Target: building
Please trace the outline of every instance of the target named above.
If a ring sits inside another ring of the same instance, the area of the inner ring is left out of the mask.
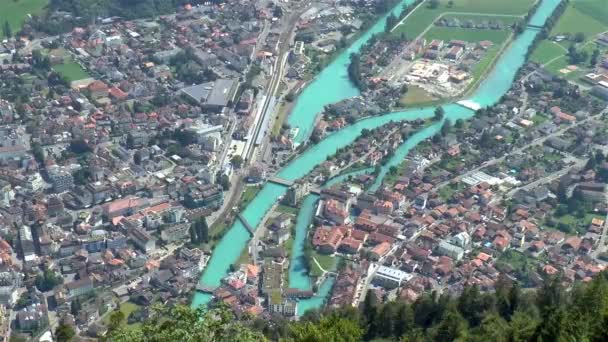
[[[17,328],[22,331],[35,331],[45,327],[48,325],[48,317],[47,310],[46,306],[40,303],[35,303],[28,306],[18,311],[17,310],[16,318]]]
[[[458,246],[452,244],[446,241],[441,241],[438,246],[437,248],[437,252],[438,254],[448,256],[457,261],[461,260],[464,255],[464,249]]]
[[[167,242],[171,242],[183,240],[189,236],[189,230],[190,224],[179,224],[177,225],[172,225],[162,230],[161,235],[162,240]]]
[[[294,207],[296,207],[301,199],[308,194],[309,190],[309,183],[302,181],[297,181],[292,185],[290,186],[283,200],[284,204]]]
[[[192,86],[181,89],[180,93],[190,100],[204,108],[216,112],[221,112],[226,107],[230,105],[234,99],[238,85],[238,81],[229,79],[217,79],[216,81]]]
[[[279,291],[279,297],[280,295],[280,290],[282,286],[282,281],[283,265],[271,262],[267,262],[263,267],[262,288],[262,293],[267,294],[267,295],[274,291]]]
[[[54,166],[56,167],[49,168],[48,172],[49,180],[53,187],[53,191],[57,193],[61,193],[69,190],[73,188],[74,184],[74,179],[71,173],[67,169],[60,167]]]
[[[261,164],[260,163],[256,163],[249,168],[247,179],[247,182],[252,183],[258,183],[264,181],[266,177],[266,171],[265,167]]]
[[[149,253],[155,250],[156,248],[155,244],[155,240],[150,234],[143,230],[138,228],[134,228],[130,230],[129,235],[133,243],[145,253]]]
[[[273,291],[268,294],[268,311],[271,313],[277,313],[286,316],[295,316],[297,312],[297,301],[287,298],[283,298],[280,291]]]
[[[85,295],[92,292],[94,289],[94,284],[91,278],[87,276],[81,279],[73,281],[65,285],[67,292],[67,298],[73,298]]]
[[[376,272],[373,279],[374,284],[389,289],[400,287],[404,283],[414,277],[410,274],[403,271],[397,269],[384,266],[380,266]]]

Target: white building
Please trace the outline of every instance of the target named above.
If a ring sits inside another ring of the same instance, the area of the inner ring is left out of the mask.
[[[399,287],[404,283],[412,279],[413,277],[412,275],[406,272],[393,268],[382,266],[380,266],[374,275],[373,282],[377,285],[390,289],[394,288]]]

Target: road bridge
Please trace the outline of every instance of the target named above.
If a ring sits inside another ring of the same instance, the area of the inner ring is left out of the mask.
[[[248,222],[241,214],[242,213],[238,213],[237,216],[237,217],[242,223],[245,228],[249,233],[253,238],[254,234],[254,228]]]
[[[271,176],[273,177],[268,178],[268,182],[272,183],[277,184],[288,187],[292,186],[294,183],[294,181],[287,180],[276,176]]]

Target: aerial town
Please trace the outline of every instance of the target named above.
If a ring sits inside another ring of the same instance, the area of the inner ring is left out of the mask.
[[[533,291],[555,277],[565,289],[588,283],[608,268],[608,21],[584,32],[568,31],[563,14],[578,11],[569,1],[520,0],[511,8],[490,0],[474,12],[465,0],[346,0],[326,2],[256,0],[178,1],[139,13],[139,4],[120,17],[112,9],[95,11],[69,5],[80,0],[58,0],[14,23],[0,13],[0,258],[0,338],[4,341],[120,340],[116,332],[138,330],[156,315],[156,306],[219,307],[252,324],[298,320],[322,309],[360,308],[370,302],[415,304],[430,293],[457,297],[472,286],[491,294],[506,281]],[[57,338],[69,330],[71,338]]]

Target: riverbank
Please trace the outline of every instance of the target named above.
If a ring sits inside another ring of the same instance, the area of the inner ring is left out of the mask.
[[[277,174],[283,179],[294,180],[301,178],[338,149],[352,143],[361,133],[363,129],[371,129],[382,126],[392,120],[399,121],[432,118],[434,109],[428,107],[422,109],[391,113],[360,121],[328,136],[324,140],[310,148],[304,153],[296,158]],[[493,71],[469,100],[487,106],[498,100],[510,87],[517,71],[525,60],[527,48],[532,42],[538,30],[527,30],[516,39],[501,57]],[[201,283],[210,286],[218,285],[231,264],[237,260],[250,237],[240,222],[236,222],[218,245],[201,278]],[[286,188],[275,184],[266,184],[242,214],[252,224],[259,223],[265,212],[286,192]],[[467,119],[474,115],[472,111],[455,104],[445,105],[446,117],[453,121],[459,118]],[[436,133],[440,127],[439,123],[424,129],[413,135],[402,145],[411,147]],[[544,22],[559,2],[558,0],[544,0],[534,17]],[[194,307],[208,302],[211,297],[197,294],[192,304]],[[299,114],[307,117],[300,122],[312,123],[310,111],[304,111]],[[343,80],[328,79],[329,83],[323,85],[325,90],[328,85],[344,82]],[[308,88],[310,94],[323,93],[322,89]],[[310,98],[315,105],[325,106],[319,99]],[[332,77],[345,76],[346,70],[336,72]],[[313,128],[308,126],[308,132]],[[335,98],[331,96],[325,99]]]

